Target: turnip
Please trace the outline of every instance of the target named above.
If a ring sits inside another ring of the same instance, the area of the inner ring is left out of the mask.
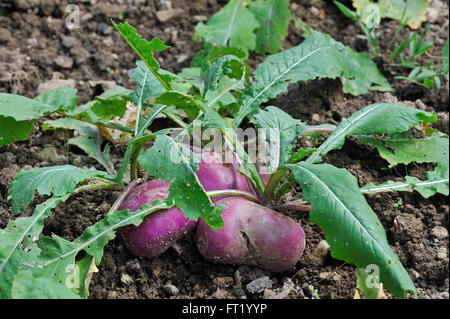
[[[305,235],[300,225],[292,219],[260,205],[242,198],[230,197],[217,202],[216,204],[224,207],[222,214],[224,225],[220,230],[212,230],[203,219],[199,219],[196,232],[196,245],[201,254],[210,261],[233,264],[245,264],[257,266],[276,272],[288,270],[295,265],[303,253],[305,245]]]
[[[200,182],[206,191],[224,190],[231,189],[243,191],[247,192],[251,192],[246,178],[238,172],[239,164],[235,161],[232,163],[224,163],[224,162],[219,154],[212,152],[207,153],[203,153],[201,162],[199,163],[199,167],[196,174]],[[212,198],[213,203],[228,197],[225,195]]]
[[[139,226],[130,225],[120,229],[120,233],[124,241],[126,247],[135,254],[140,256],[153,257],[163,252],[171,246],[180,238],[185,234],[195,228],[196,222],[185,217],[181,210],[175,207],[165,210],[161,210],[148,215]],[[153,180],[138,186],[131,190],[127,197],[123,201],[119,209],[129,209],[134,212],[144,203],[152,204],[157,199],[165,199],[168,195],[168,189],[170,184],[162,180]]]

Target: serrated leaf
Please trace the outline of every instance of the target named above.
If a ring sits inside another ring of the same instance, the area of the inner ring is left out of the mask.
[[[221,208],[215,208],[198,179],[195,172],[198,168],[198,164],[200,161],[200,155],[192,152],[184,146],[176,143],[171,138],[164,135],[157,135],[154,146],[139,156],[138,160],[142,167],[147,170],[151,176],[162,179],[170,183],[169,192],[166,202],[174,202],[177,207],[182,210],[185,216],[192,220],[197,220],[200,216],[206,221],[211,228],[217,229],[223,226],[223,221],[221,217]]]
[[[249,50],[254,50],[256,46],[256,36],[253,31],[260,25],[252,13],[244,5],[244,0],[230,0],[222,9],[211,17],[207,24],[199,23],[195,29],[194,39],[203,39],[205,42],[214,44],[218,46],[228,46],[243,48]]]
[[[389,138],[383,138],[371,136],[355,136],[359,141],[361,143],[369,143],[377,148],[382,158],[389,162],[389,168],[400,164],[404,164],[406,165],[412,162],[421,163],[430,162],[441,163],[448,161],[449,153],[449,140],[447,135],[443,134],[434,134],[433,136],[417,139],[410,135],[405,133],[401,134],[397,134]]]
[[[431,113],[423,111],[410,107],[399,104],[391,103],[377,103],[365,107],[354,113],[351,117],[344,120],[338,125],[334,131],[324,143],[320,145],[317,152],[313,153],[307,160],[309,163],[320,161],[320,157],[332,150],[341,148],[345,141],[345,136],[375,134],[382,135],[384,134],[391,135],[395,133],[403,132],[416,125],[426,123],[435,122],[438,118]]]
[[[403,191],[411,191],[415,190],[421,194],[424,198],[428,198],[438,193],[448,196],[449,194],[449,163],[448,160],[441,163],[432,171],[427,173],[427,177],[425,180],[421,180],[416,177],[406,176],[404,182],[388,181],[380,185],[376,185],[371,182],[360,189],[363,194],[372,194],[380,192]]]
[[[315,32],[299,45],[288,50],[267,57],[263,63],[259,64],[254,73],[254,84],[245,90],[241,108],[234,121],[233,127],[237,128],[246,116],[256,111],[259,105],[275,97],[279,94],[287,91],[288,85],[301,81],[312,80],[318,78],[333,78],[342,77],[351,78],[355,72],[355,61],[349,56],[344,46],[340,43],[333,40],[327,35]]]
[[[353,0],[353,5],[357,12],[357,14],[363,21],[370,17],[373,13],[371,10],[366,10],[369,5],[378,5],[379,8],[380,18],[389,18],[397,20],[401,22],[408,21],[407,25],[414,29],[419,28],[422,22],[426,21],[426,13],[428,5],[428,0],[380,0],[376,3],[368,0]]]
[[[257,0],[249,2],[249,8],[259,22],[259,27],[256,32],[257,37],[256,42],[256,52],[259,54],[264,54],[268,52],[272,54],[277,52],[283,46],[283,42],[287,34],[289,23],[291,19],[291,14],[289,8],[289,0]]]
[[[270,149],[268,152],[271,159],[275,159],[277,163],[268,163],[275,169],[288,162],[291,156],[292,149],[294,148],[297,138],[303,133],[306,128],[306,124],[299,120],[294,119],[288,114],[276,107],[272,106],[268,106],[264,110],[260,110],[253,116],[254,118],[253,122],[256,128],[267,130],[266,136],[273,136],[275,133],[275,140],[270,139]]]
[[[160,67],[159,64],[153,55],[153,51],[161,52],[168,48],[164,43],[164,42],[157,38],[154,38],[149,42],[144,39],[139,35],[135,29],[126,22],[117,24],[112,21],[112,23],[114,26],[120,33],[124,39],[128,44],[139,56],[143,61],[155,77],[166,89],[170,87],[170,82],[172,78],[169,74],[163,74],[159,71]]]
[[[12,206],[11,210],[13,214],[17,214],[26,209],[33,198],[36,191],[40,195],[52,195],[58,197],[64,196],[73,192],[77,184],[86,180],[96,178],[107,178],[111,177],[107,173],[99,171],[93,168],[86,170],[70,165],[36,168],[28,170],[23,170],[15,176],[15,180],[10,185],[8,200],[12,201]]]
[[[219,81],[226,76],[232,79],[240,80],[242,78],[245,71],[245,66],[236,56],[232,55],[227,55],[217,59],[211,65],[202,75],[204,82],[204,94],[211,90],[217,90],[219,85]]]
[[[17,274],[14,279],[11,292],[12,298],[19,299],[80,299],[80,296],[76,294],[54,279],[50,277],[41,277],[34,275],[31,271],[23,271]]]
[[[286,165],[293,173],[303,192],[303,199],[309,202],[313,208],[310,214],[310,220],[322,228],[330,245],[332,257],[341,260],[355,264],[359,268],[365,268],[369,265],[374,265],[379,269],[380,280],[389,291],[398,297],[405,298],[405,292],[410,292],[417,296],[417,292],[408,274],[390,247],[383,226],[360,192],[356,178],[344,169],[340,169],[328,164],[311,164],[304,162],[292,165]]]
[[[175,106],[180,109],[181,109],[186,113],[190,120],[192,120],[197,117],[199,111],[203,109],[203,108],[197,100],[190,95],[179,92],[174,91],[170,91],[162,94],[156,99],[157,103],[169,106]]]
[[[360,67],[355,75],[354,79],[346,79],[343,88],[345,93],[349,93],[356,96],[367,93],[370,91],[380,91],[384,92],[393,91],[388,81],[378,69],[375,63],[371,59],[369,55],[363,52],[357,52],[349,47],[348,49],[349,51],[358,63],[359,63]]]
[[[79,136],[68,139],[68,144],[75,145],[84,151],[87,155],[96,160],[111,174],[115,174],[115,170],[110,158],[110,144],[107,144],[102,151],[102,144],[104,140],[98,127],[92,124],[74,119],[68,118],[61,118],[61,119],[45,121],[42,127],[45,129],[54,129],[61,128],[73,130],[77,130],[79,132]]]
[[[41,233],[44,226],[44,219],[51,214],[51,209],[55,207],[59,203],[67,199],[70,195],[66,195],[62,197],[53,197],[36,207],[32,216],[26,217],[21,217],[9,222],[5,229],[0,230],[0,299],[11,298],[11,286],[15,275],[19,272],[25,270],[34,270],[41,267],[41,262],[38,257],[40,250],[35,243]]]

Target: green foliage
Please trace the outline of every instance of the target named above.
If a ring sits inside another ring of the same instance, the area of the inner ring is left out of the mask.
[[[354,62],[348,56],[342,44],[335,42],[329,36],[316,32],[299,45],[288,50],[269,56],[263,63],[259,64],[254,73],[254,83],[244,91],[240,110],[235,119],[233,125],[234,129],[239,126],[246,116],[256,111],[261,104],[269,100],[286,91],[289,84],[293,84],[300,81],[312,80],[318,78],[323,78],[352,77],[356,72]]]
[[[254,116],[254,121],[255,127],[264,129],[270,143],[270,159],[276,162],[271,164],[275,169],[288,162],[291,156],[291,153],[295,145],[297,138],[302,135],[306,128],[306,126],[302,121],[294,119],[288,114],[273,106],[268,106],[263,110],[259,110]],[[271,132],[275,133],[277,135],[272,138]]]
[[[41,195],[52,195],[56,197],[60,197],[72,193],[75,189],[76,185],[89,179],[94,179],[98,178],[105,179],[109,178],[109,175],[105,173],[92,168],[88,170],[69,165],[46,167],[23,170],[17,175],[9,190],[8,200],[12,201],[12,206],[11,210],[13,214],[17,214],[26,209],[33,198],[36,191]]]
[[[6,93],[0,93],[0,146],[17,141],[26,139],[33,129],[32,123],[44,116],[62,110],[73,110],[75,106],[77,99],[76,91],[68,87],[61,87],[45,93],[33,99],[27,98],[19,95]]]
[[[383,75],[378,69],[376,65],[371,59],[369,55],[363,52],[358,52],[350,48],[349,49],[354,59],[359,63],[359,67],[355,76],[353,79],[345,79],[344,86],[344,92],[349,93],[356,96],[366,93],[370,91],[380,91],[385,92],[392,91],[392,88],[387,80]]]
[[[397,133],[404,132],[415,125],[435,122],[437,119],[435,115],[399,104],[391,103],[378,103],[367,106],[356,112],[350,117],[342,121],[326,141],[319,147],[317,152],[313,153],[307,160],[312,163],[320,160],[320,157],[332,150],[341,148],[345,141],[345,136],[377,134],[381,135],[385,134],[390,135]]]
[[[61,197],[53,197],[36,207],[32,216],[28,217],[21,217],[9,222],[6,228],[0,231],[0,276],[3,280],[0,280],[0,299],[11,298],[11,286],[15,275],[21,271],[28,270],[34,270],[40,265],[40,261],[39,257],[40,249],[36,246],[36,242],[39,238],[44,226],[43,220],[50,215],[51,211],[58,203],[67,199],[69,195]]]
[[[291,19],[291,14],[289,10],[289,0],[257,0],[249,2],[249,8],[259,22],[259,26],[256,32],[256,53],[261,54],[268,52],[272,54],[276,52],[283,47],[283,42],[287,34],[289,23]]]
[[[45,129],[69,129],[78,131],[79,135],[68,140],[68,144],[76,146],[83,150],[87,155],[96,160],[111,174],[116,174],[110,158],[110,144],[107,144],[102,151],[102,144],[104,140],[98,127],[92,124],[78,120],[69,118],[61,118],[56,120],[46,120],[42,126]]]
[[[207,24],[199,23],[196,27],[196,31],[194,35],[194,39],[203,39],[205,42],[213,44],[217,46],[225,46],[229,45],[233,47],[237,47],[249,50],[254,50],[256,47],[256,36],[253,31],[258,28],[259,24],[254,15],[244,5],[244,0],[231,0],[222,9],[211,17]]]
[[[196,220],[201,216],[214,230],[223,227],[223,221],[221,217],[221,209],[214,206],[199,181],[195,173],[198,168],[198,164],[200,160],[200,155],[194,153],[185,147],[176,143],[169,137],[161,135],[156,138],[155,145],[139,157],[139,161],[143,168],[147,170],[151,176],[171,182],[169,189],[169,195],[166,200],[168,202],[174,201],[176,206],[182,210],[186,217],[192,220]]]
[[[316,164],[301,163],[286,165],[293,173],[303,192],[303,198],[311,203],[312,209],[310,216],[310,220],[321,227],[326,235],[326,240],[330,245],[332,257],[338,259],[353,263],[359,268],[363,268],[373,264],[379,267],[380,279],[388,290],[399,297],[405,297],[405,292],[410,292],[417,296],[417,292],[408,274],[390,247],[384,230],[376,215],[367,203],[360,192],[356,178],[346,171],[327,164]]]

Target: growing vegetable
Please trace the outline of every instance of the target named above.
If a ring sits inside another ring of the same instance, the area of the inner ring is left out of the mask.
[[[196,245],[202,255],[210,261],[234,264],[245,264],[257,266],[276,272],[284,271],[293,267],[302,255],[305,247],[305,235],[300,225],[292,219],[267,208],[242,198],[230,197],[215,203],[224,207],[222,214],[225,226],[218,230],[213,230],[200,218],[196,232]]]
[[[329,244],[332,257],[353,264],[360,270],[375,264],[379,269],[379,280],[393,295],[404,298],[407,292],[417,296],[414,283],[392,249],[380,221],[362,194],[386,191],[417,191],[425,197],[439,194],[449,195],[448,136],[432,128],[437,119],[434,114],[395,103],[377,103],[364,107],[335,126],[326,125],[310,126],[275,106],[263,106],[286,91],[290,84],[322,78],[341,79],[354,78],[360,66],[358,60],[340,43],[321,33],[313,32],[299,45],[267,57],[251,74],[240,49],[224,46],[207,46],[202,54],[196,57],[196,67],[184,69],[179,75],[161,69],[152,52],[168,48],[158,37],[146,42],[129,23],[113,24],[140,58],[132,75],[137,85],[137,90],[112,89],[86,105],[77,106],[77,91],[66,87],[53,90],[32,99],[13,94],[0,93],[0,145],[26,139],[39,119],[50,114],[61,118],[46,121],[44,128],[61,128],[80,131],[79,137],[67,141],[82,149],[104,167],[106,171],[65,165],[24,170],[17,174],[8,192],[13,214],[17,215],[27,209],[37,194],[50,197],[37,205],[32,214],[12,220],[0,232],[0,298],[25,297],[33,285],[41,287],[37,295],[87,298],[90,275],[102,260],[104,246],[114,238],[118,229],[129,242],[130,249],[140,255],[153,256],[165,250],[198,222],[197,245],[201,253],[209,260],[238,264],[243,263],[278,271],[290,270],[298,261],[305,247],[305,237],[300,225],[293,220],[272,210],[276,207],[310,213],[310,221],[321,228]],[[421,179],[413,176],[379,185],[370,184],[362,187],[349,171],[324,162],[328,153],[343,147],[347,136],[374,146],[391,165],[432,162],[438,164]],[[75,193],[99,190],[124,190],[104,218],[87,228],[82,235],[72,241],[54,235],[44,236],[44,222],[56,206]],[[194,137],[193,123],[201,123],[200,129],[214,129],[237,163],[223,164],[211,152],[203,158],[170,134],[181,127],[182,134]],[[260,174],[258,166],[247,152],[249,148],[237,134],[243,123],[250,129],[262,131],[262,150],[272,172],[269,176]],[[111,144],[101,139],[105,128],[119,131],[129,138],[123,159],[117,173],[110,157]],[[215,24],[224,20],[220,18],[197,30],[209,45],[217,31]],[[153,120],[164,116],[178,126],[156,131],[151,129]],[[219,44],[234,43],[238,24],[233,23]],[[242,1],[232,1],[224,14],[232,13],[231,7],[245,17],[248,13]],[[117,122],[129,108],[136,114],[134,123]],[[141,172],[143,168],[153,180],[134,189]],[[300,203],[295,203],[287,195],[296,185]],[[299,148],[298,139],[307,139],[311,147]],[[330,135],[318,146],[317,136],[324,132]],[[413,135],[410,128],[422,129],[422,139]],[[71,277],[66,269],[77,269],[79,277]],[[276,46],[260,47],[264,52],[278,50]],[[269,33],[263,29],[259,40]],[[433,156],[427,156],[428,150],[433,150]]]
[[[119,230],[123,238],[124,245],[135,254],[140,256],[153,257],[165,251],[177,240],[188,232],[193,230],[196,225],[196,221],[190,220],[183,215],[182,211],[175,207],[169,209],[157,211],[147,216],[139,226],[129,225]],[[131,190],[131,191],[120,206],[120,210],[127,209],[133,212],[137,210],[144,204],[151,204],[157,199],[165,199],[169,194],[168,190],[170,184],[162,180],[152,180]]]

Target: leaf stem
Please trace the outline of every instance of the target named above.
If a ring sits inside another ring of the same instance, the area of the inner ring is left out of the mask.
[[[280,182],[281,178],[285,175],[288,170],[287,168],[279,168],[272,174],[271,174],[268,181],[261,199],[261,202],[265,205],[269,203],[272,199],[275,191]]]
[[[110,184],[103,183],[101,184],[90,184],[81,186],[75,189],[73,193],[71,194],[77,194],[77,193],[89,190],[97,190],[102,189],[115,190],[119,191],[123,190],[123,187],[121,187],[116,184],[114,184],[110,183]]]
[[[227,196],[240,197],[247,199],[256,203],[260,203],[259,199],[254,195],[250,193],[242,191],[230,189],[226,189],[228,190],[222,190],[210,191],[206,192],[209,197]]]
[[[140,179],[136,179],[130,182],[130,183],[120,195],[114,203],[108,212],[107,215],[113,214],[114,212],[118,210],[118,208],[122,203],[132,189],[138,184],[142,182],[142,180]]]

